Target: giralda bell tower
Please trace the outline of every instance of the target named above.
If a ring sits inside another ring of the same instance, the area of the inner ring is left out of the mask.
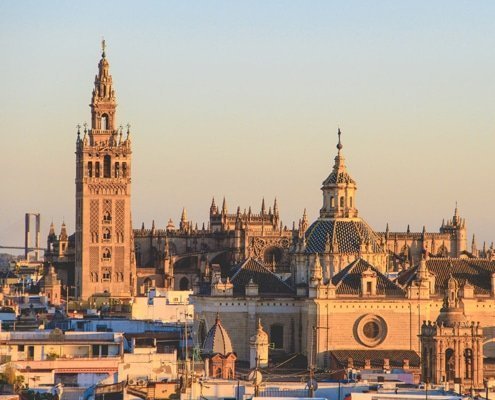
[[[113,297],[128,297],[134,295],[135,275],[135,266],[131,219],[131,148],[130,125],[127,125],[127,132],[123,138],[123,127],[116,128],[116,99],[105,51],[105,42],[102,41],[102,57],[99,63],[90,105],[91,111],[91,128],[84,127],[82,140],[79,126],[76,148],[76,263],[75,276],[77,296],[84,300],[96,293],[108,293]]]

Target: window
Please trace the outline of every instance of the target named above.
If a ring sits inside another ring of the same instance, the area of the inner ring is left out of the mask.
[[[110,281],[111,279],[111,275],[110,271],[106,270],[104,272],[103,270],[102,277],[102,281]]]
[[[465,349],[464,353],[465,361],[465,379],[472,379],[473,375],[473,357],[472,350],[468,348],[469,349]]]
[[[101,163],[97,162],[95,164],[95,177],[100,177],[100,164]]]
[[[115,165],[115,176],[116,178],[120,177],[120,166],[119,162],[116,162]]]
[[[101,118],[101,129],[103,130],[107,130],[108,128],[108,116],[107,114],[103,114]]]
[[[352,208],[353,206],[353,199],[351,195],[349,202],[350,207]]]
[[[106,240],[110,240],[111,238],[111,234],[110,229],[106,228],[105,228],[103,232],[103,239]]]
[[[454,380],[455,376],[455,363],[454,350],[450,348],[448,348],[445,352],[445,364],[446,378],[447,382],[450,382]]]
[[[105,248],[103,252],[103,259],[110,259],[111,257],[111,253],[109,248]]]
[[[330,201],[330,205],[333,209],[335,206],[335,200],[334,196],[331,196]]]
[[[103,221],[108,222],[110,222],[112,220],[111,215],[109,211],[106,211],[103,216]]]
[[[179,289],[182,290],[188,290],[189,288],[189,281],[186,277],[182,277],[179,284]]]
[[[88,163],[88,176],[91,177],[93,176],[93,165],[91,161],[89,162]]]
[[[104,158],[104,168],[103,172],[104,178],[110,178],[111,176],[111,156],[109,155],[105,155]]]
[[[123,177],[127,177],[127,164],[128,163],[124,162],[122,164],[122,173]]]
[[[270,341],[273,345],[275,349],[283,349],[283,343],[284,345],[283,336],[283,325],[279,324],[275,324],[271,326],[270,331]]]
[[[341,196],[340,199],[340,206],[342,209],[345,205],[345,200],[343,196]]]
[[[372,283],[373,282],[370,281],[366,282],[366,292],[367,294],[371,294],[372,292]]]

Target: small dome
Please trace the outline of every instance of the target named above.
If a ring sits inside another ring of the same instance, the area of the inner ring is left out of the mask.
[[[215,323],[209,331],[204,342],[203,347],[203,353],[210,355],[216,354],[227,355],[234,352],[233,351],[231,340],[227,332],[221,323],[218,314],[216,318]]]
[[[448,327],[452,327],[458,324],[463,324],[467,323],[467,319],[462,308],[446,309],[442,308],[438,317],[437,318],[437,324],[442,325]]]

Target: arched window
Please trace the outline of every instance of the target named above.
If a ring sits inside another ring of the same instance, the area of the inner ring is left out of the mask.
[[[115,176],[116,178],[120,177],[120,166],[119,162],[116,162],[115,165]]]
[[[270,327],[270,341],[275,349],[283,349],[284,345],[283,336],[283,325],[279,324],[275,324]]]
[[[446,378],[447,382],[450,382],[454,380],[455,376],[455,363],[454,350],[450,348],[448,348],[445,353],[445,364]]]
[[[111,257],[111,253],[109,248],[105,248],[103,252],[103,259],[110,259]]]
[[[106,211],[103,216],[103,221],[108,222],[110,222],[112,220],[111,215],[109,211]]]
[[[108,128],[108,116],[107,114],[103,114],[101,118],[101,129],[103,130],[107,130]]]
[[[93,165],[91,161],[89,161],[88,164],[88,177],[92,177],[93,175]]]
[[[182,277],[179,284],[179,289],[182,290],[188,290],[189,288],[189,281],[186,277]]]
[[[111,281],[111,275],[110,271],[106,270],[104,270],[102,274],[102,281]]]
[[[104,178],[110,178],[111,176],[111,156],[109,155],[105,155],[104,158]]]
[[[105,228],[103,232],[103,239],[106,240],[110,240],[111,238],[111,234],[110,229],[106,228]]]
[[[330,205],[333,209],[335,206],[335,200],[334,196],[331,196],[330,201]]]
[[[343,196],[341,196],[340,199],[340,206],[342,209],[345,205],[345,200]]]
[[[469,349],[465,349],[464,353],[465,361],[465,378],[468,379],[472,379],[473,375],[473,355],[472,350],[468,348]]]
[[[122,164],[122,173],[123,177],[127,177],[127,164],[128,163],[124,162]]]
[[[216,372],[214,377],[219,378],[223,377],[222,376],[222,370],[221,368],[217,368]]]
[[[100,177],[100,164],[101,163],[97,162],[95,164],[95,177]]]

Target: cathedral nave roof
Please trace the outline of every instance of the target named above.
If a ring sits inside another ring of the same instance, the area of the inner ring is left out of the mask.
[[[231,282],[234,286],[234,295],[244,295],[246,285],[252,281],[253,282],[258,285],[258,291],[260,295],[295,295],[294,290],[286,283],[261,263],[253,258],[249,258],[239,266],[233,270],[230,279]]]
[[[435,292],[439,294],[443,293],[448,281],[451,276],[455,278],[461,287],[468,283],[473,286],[475,295],[490,295],[491,291],[491,276],[495,271],[495,261],[483,259],[461,259],[439,258],[431,258],[426,261],[427,270],[435,275]],[[414,280],[419,266],[416,266],[405,271],[398,276],[397,283],[406,288]]]

